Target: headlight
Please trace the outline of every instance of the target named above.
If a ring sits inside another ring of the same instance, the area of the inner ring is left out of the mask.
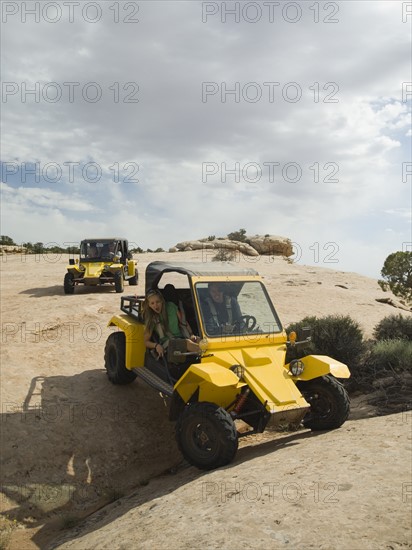
[[[304,370],[304,363],[300,360],[296,359],[291,361],[289,365],[289,369],[293,376],[298,376],[302,374]]]
[[[244,367],[240,365],[234,365],[230,367],[230,370],[235,373],[239,380],[243,380],[245,371]]]

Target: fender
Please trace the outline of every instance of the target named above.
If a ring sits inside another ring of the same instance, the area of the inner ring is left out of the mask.
[[[80,275],[83,275],[84,271],[79,265],[80,264],[75,264],[67,266],[67,271],[73,273],[74,276],[76,277]]]
[[[192,364],[175,386],[175,389],[186,404],[198,389],[198,402],[208,402],[217,403],[224,408],[228,407],[236,398],[242,387],[247,384],[239,381],[239,378],[229,369],[213,362],[209,362],[206,364]]]
[[[131,260],[130,259],[127,263],[127,266],[128,276],[132,277],[135,276],[136,272],[136,265],[135,261]]]
[[[146,349],[144,342],[144,324],[127,315],[119,315],[113,316],[107,326],[115,326],[125,333],[126,343],[125,365],[127,369],[131,370],[133,368],[144,365],[144,358]]]
[[[350,372],[346,364],[340,362],[328,356],[320,355],[309,355],[299,359],[304,363],[305,367],[303,373],[299,376],[292,378],[295,380],[307,381],[327,374],[331,374],[337,378],[350,378]],[[285,366],[288,368],[289,364]]]

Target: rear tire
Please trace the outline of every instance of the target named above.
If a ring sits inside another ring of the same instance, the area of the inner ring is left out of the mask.
[[[325,376],[297,384],[304,397],[312,407],[303,420],[304,426],[314,431],[329,430],[338,428],[348,419],[350,402],[348,395],[344,387],[337,379],[330,375]]]
[[[231,462],[235,456],[238,446],[238,434],[234,423],[229,413],[222,408],[212,403],[192,403],[185,407],[176,424],[176,437],[179,448],[186,460],[191,464],[201,469],[209,470],[223,466]]]
[[[136,373],[127,369],[125,365],[125,334],[122,332],[111,333],[106,342],[104,358],[105,358],[105,366],[108,378],[113,384],[120,385],[124,385],[133,382],[136,377]]]
[[[64,280],[64,293],[67,294],[73,294],[74,292],[74,276],[71,272],[67,272],[65,275]]]
[[[122,293],[124,289],[124,286],[123,273],[119,271],[117,271],[114,276],[115,289],[116,293]]]
[[[136,286],[138,283],[138,276],[137,271],[136,273],[133,277],[129,278],[129,285],[132,286]]]

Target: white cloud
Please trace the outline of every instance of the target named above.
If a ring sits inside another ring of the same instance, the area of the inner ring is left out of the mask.
[[[410,39],[408,25],[403,23],[399,2],[336,2],[339,11],[332,16],[334,3],[319,4],[319,23],[314,23],[315,5],[301,1],[301,19],[294,24],[281,19],[281,6],[270,24],[267,13],[255,24],[229,16],[225,24],[220,13],[202,22],[202,2],[139,2],[138,23],[121,22],[137,3],[116,14],[116,4],[101,3],[102,19],[91,24],[77,14],[71,24],[66,16],[54,24],[13,15],[3,26],[3,80],[7,86],[3,106],[3,162],[39,162],[41,172],[49,162],[62,167],[62,178],[57,185],[43,179],[22,181],[21,172],[4,176],[2,233],[19,240],[46,240],[52,231],[56,241],[78,240],[88,233],[123,234],[144,248],[169,247],[178,241],[212,234],[221,235],[243,226],[251,233],[273,233],[287,236],[309,248],[313,242],[339,242],[346,251],[340,263],[347,269],[376,274],[390,246],[396,249],[411,238],[409,228],[395,224],[391,241],[381,241],[391,218],[405,220],[410,198],[410,181],[402,181],[401,163],[410,162],[410,102],[402,102],[402,83],[410,81]],[[96,184],[86,180],[81,168],[91,161],[101,165],[102,177]],[[219,171],[204,182],[202,170],[203,163],[215,163]],[[249,162],[261,167],[262,177],[253,183],[253,171],[244,171]],[[213,82],[217,92],[202,99],[203,82]],[[80,163],[71,182],[65,163]],[[223,183],[222,168],[234,169],[238,164],[238,177],[229,174]],[[253,103],[247,93],[260,90],[262,98]],[[274,181],[270,181],[267,163],[280,163],[273,167]],[[239,89],[238,97],[223,94],[225,89]],[[302,172],[298,181],[293,181],[293,165]],[[102,93],[98,102],[89,101],[94,93]],[[299,102],[290,101],[294,93],[302,93]],[[374,259],[359,261],[369,250]],[[53,92],[61,93],[60,101],[52,102]],[[328,17],[338,19],[337,23],[322,22]],[[116,169],[121,181],[115,182]]]

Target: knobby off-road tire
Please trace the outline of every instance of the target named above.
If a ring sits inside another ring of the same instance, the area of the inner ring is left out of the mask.
[[[123,273],[119,271],[114,274],[114,279],[115,289],[116,293],[122,293],[124,289],[124,284]]]
[[[304,426],[314,431],[329,430],[339,428],[348,418],[350,406],[350,401],[347,393],[344,387],[337,379],[330,375],[325,376],[311,380],[307,382],[300,382],[298,386],[304,397],[311,406],[310,410],[303,420]]]
[[[74,292],[74,276],[72,273],[68,272],[65,274],[64,281],[64,293],[67,294],[73,294]]]
[[[129,285],[132,286],[136,286],[138,283],[138,276],[137,271],[136,273],[133,277],[129,278]]]
[[[117,332],[110,335],[106,341],[104,359],[105,357],[105,366],[108,378],[113,384],[120,385],[128,384],[134,381],[136,377],[136,373],[127,369],[125,366],[125,334],[122,332]]]
[[[179,418],[176,425],[176,437],[179,448],[186,460],[191,464],[201,469],[210,470],[230,463],[235,456],[238,446],[238,437],[236,428],[230,415],[223,409],[212,403],[194,403],[186,406]]]

